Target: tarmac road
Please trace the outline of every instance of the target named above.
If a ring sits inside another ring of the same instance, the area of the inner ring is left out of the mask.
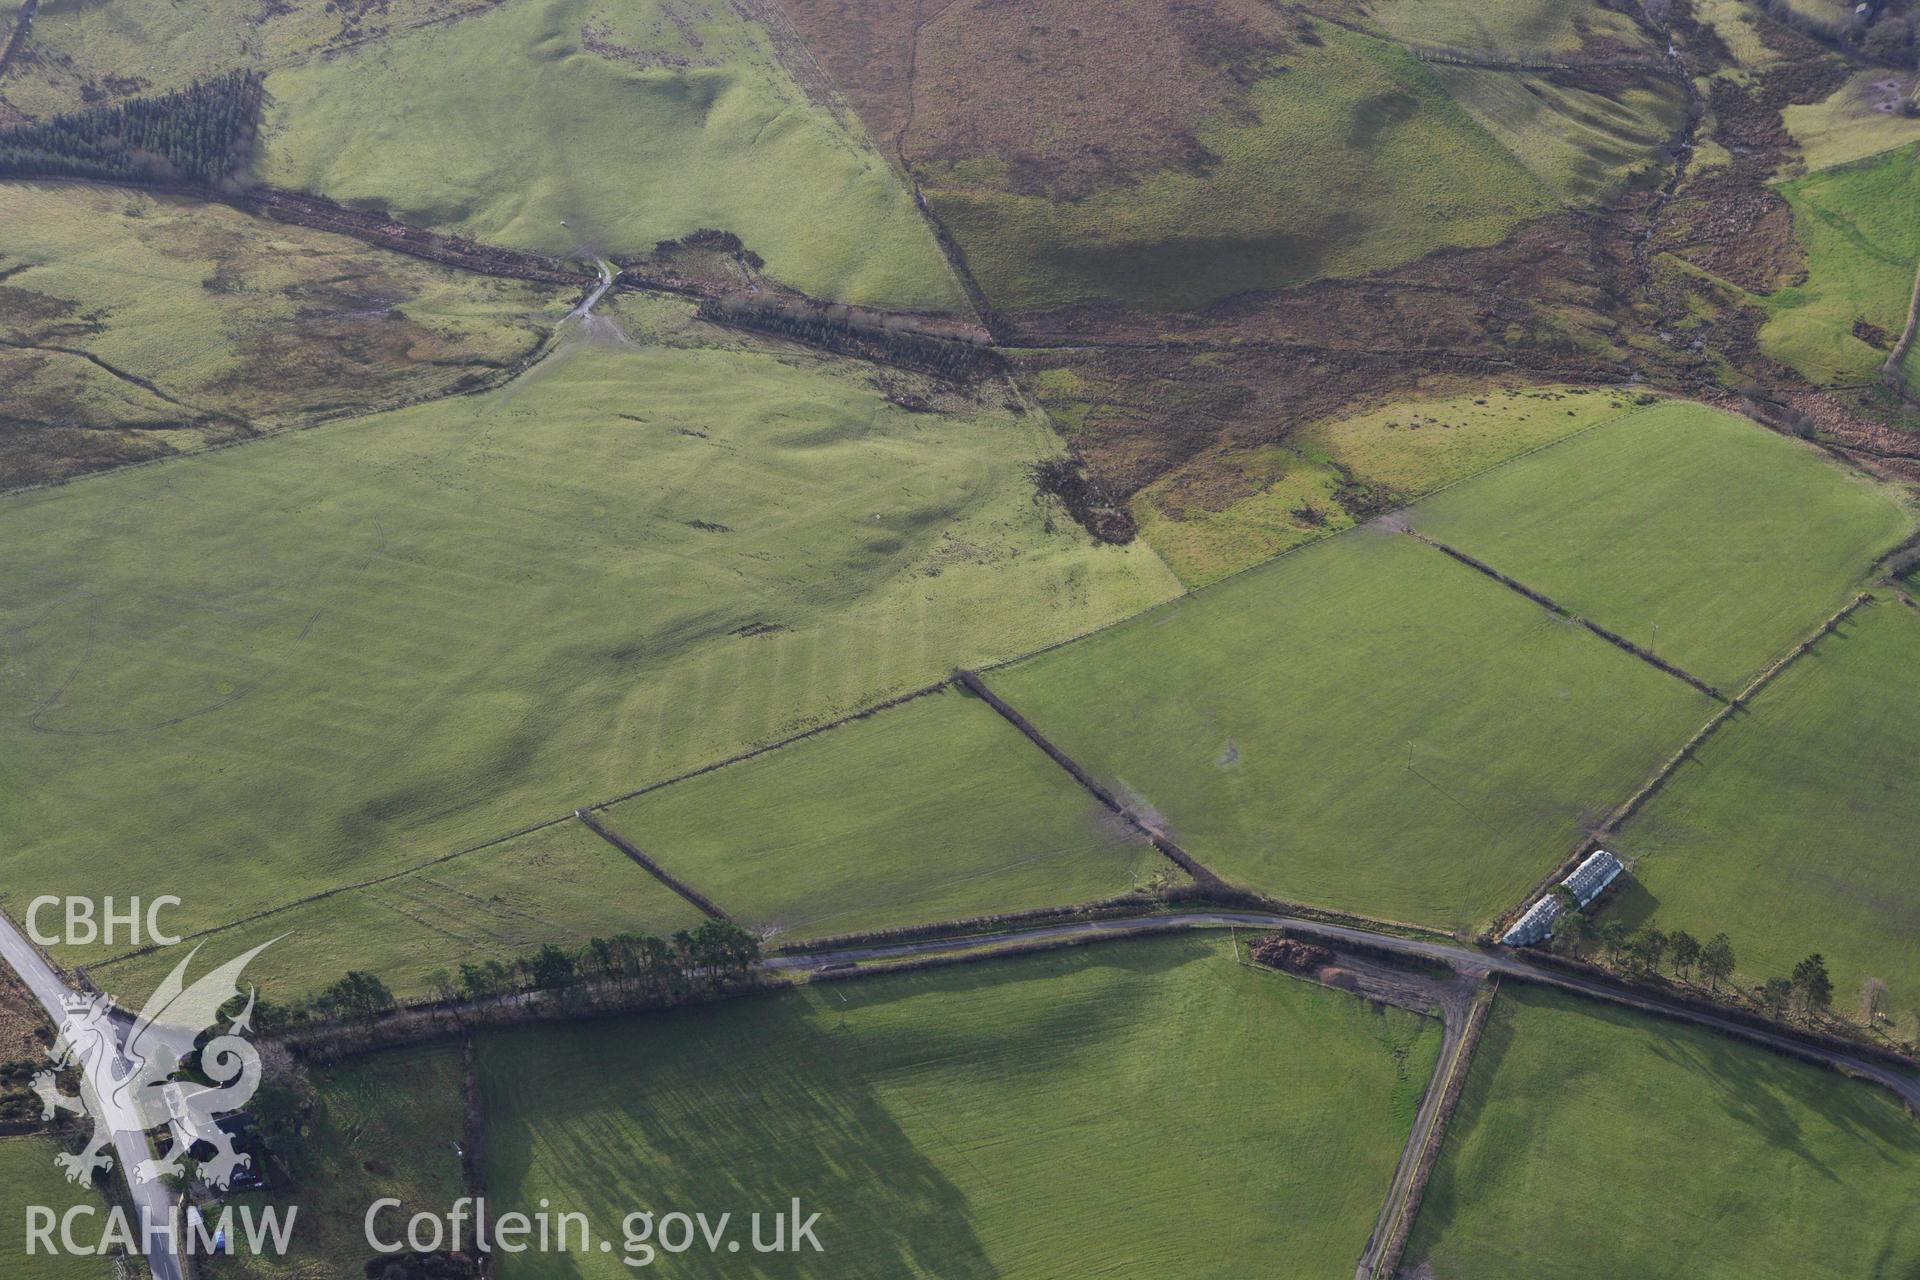
[[[1331,944],[1379,949],[1413,959],[1441,964],[1477,982],[1486,973],[1500,973],[1630,1007],[1651,1015],[1697,1025],[1759,1045],[1827,1063],[1889,1089],[1920,1115],[1920,1075],[1823,1045],[1803,1041],[1664,1000],[1654,993],[1623,990],[1531,962],[1522,952],[1478,949],[1453,943],[1412,938],[1264,912],[1192,911],[1147,916],[1093,920],[945,939],[915,941],[768,957],[762,965],[770,971],[814,972],[864,963],[963,952],[983,945],[1146,935],[1195,929],[1276,928]],[[0,911],[0,958],[21,977],[57,1024],[65,1017],[62,1001],[72,993],[51,965]],[[117,1161],[136,1205],[145,1209],[155,1221],[171,1222],[177,1199],[159,1183],[138,1184],[131,1172],[149,1153],[144,1132],[115,1133]],[[156,1280],[183,1280],[177,1256],[169,1250],[149,1257]],[[1461,1016],[1450,1006],[1442,1063],[1456,1059]],[[1435,1087],[1423,1105],[1421,1118],[1430,1126],[1442,1089]],[[1414,1138],[1423,1131],[1417,1119]]]
[[[0,911],[0,958],[18,975],[46,1011],[57,1028],[66,1018],[63,1001],[78,995],[4,913]],[[138,1218],[131,1225],[137,1233],[144,1223],[173,1224],[178,1206],[178,1195],[157,1181],[141,1183],[134,1179],[134,1170],[152,1154],[144,1131],[129,1130],[114,1132],[115,1162],[125,1182]],[[184,1280],[176,1245],[170,1233],[156,1235],[157,1250],[147,1258],[155,1280]],[[113,1082],[95,1079],[94,1090],[101,1097],[108,1096]],[[120,1036],[124,1037],[129,1024],[123,1017],[114,1019]],[[117,1062],[123,1072],[128,1065],[123,1058]]]

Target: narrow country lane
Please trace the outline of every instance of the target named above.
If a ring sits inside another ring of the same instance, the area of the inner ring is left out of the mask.
[[[1143,917],[1111,918],[984,935],[772,957],[764,964],[774,970],[813,971],[871,960],[884,960],[968,950],[987,944],[1150,933],[1195,928],[1261,927],[1282,928],[1301,936],[1392,951],[1405,956],[1442,963],[1461,971],[1485,970],[1623,1005],[1657,1016],[1691,1023],[1789,1054],[1812,1057],[1890,1089],[1920,1115],[1920,1075],[1833,1048],[1800,1040],[1665,1000],[1652,993],[1625,990],[1534,963],[1518,952],[1475,949],[1457,944],[1415,939],[1266,912],[1193,911]]]
[[[166,1234],[155,1233],[155,1250],[147,1259],[155,1280],[184,1280],[171,1229],[178,1206],[178,1195],[158,1181],[139,1183],[133,1172],[151,1153],[144,1131],[115,1131],[114,1140],[116,1162],[138,1216],[132,1225],[138,1232],[145,1221],[160,1225]],[[67,1014],[63,1002],[78,996],[5,913],[0,911],[0,958],[21,978],[58,1028]],[[95,1080],[92,1089],[103,1098],[110,1092],[112,1081]],[[114,1019],[120,1035],[124,1037],[128,1024],[124,1018]]]
[[[593,308],[604,294],[611,288],[615,280],[615,273],[606,259],[595,256],[596,269],[599,275],[599,284],[568,314],[567,319],[586,319],[590,317]]]

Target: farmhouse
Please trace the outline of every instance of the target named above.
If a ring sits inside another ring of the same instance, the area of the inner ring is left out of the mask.
[[[1569,890],[1581,908],[1590,904],[1623,870],[1622,864],[1608,851],[1596,850],[1560,883]],[[1549,892],[1534,903],[1500,940],[1508,946],[1528,946],[1542,941],[1550,935],[1552,923],[1564,910],[1561,898]]]

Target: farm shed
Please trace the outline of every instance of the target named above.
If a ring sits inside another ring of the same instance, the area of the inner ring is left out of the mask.
[[[1586,907],[1617,878],[1624,868],[1617,858],[1606,850],[1596,850],[1560,883],[1573,894],[1580,907]],[[1544,940],[1550,935],[1553,922],[1563,911],[1561,899],[1550,893],[1544,895],[1529,908],[1501,939],[1503,944],[1511,946],[1528,946]]]

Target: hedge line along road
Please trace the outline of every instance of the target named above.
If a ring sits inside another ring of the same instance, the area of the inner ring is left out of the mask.
[[[1240,927],[1283,928],[1297,935],[1393,952],[1410,958],[1439,963],[1460,971],[1497,973],[1623,1005],[1654,1015],[1706,1027],[1793,1056],[1816,1060],[1881,1085],[1897,1094],[1920,1116],[1920,1075],[1816,1042],[1805,1041],[1661,998],[1657,993],[1621,988],[1538,964],[1518,952],[1482,950],[1451,943],[1409,938],[1272,913],[1191,911],[1152,916],[1100,919],[990,934],[776,956],[763,962],[768,969],[808,972],[863,962],[936,955],[990,944],[1036,942],[1190,929]]]

